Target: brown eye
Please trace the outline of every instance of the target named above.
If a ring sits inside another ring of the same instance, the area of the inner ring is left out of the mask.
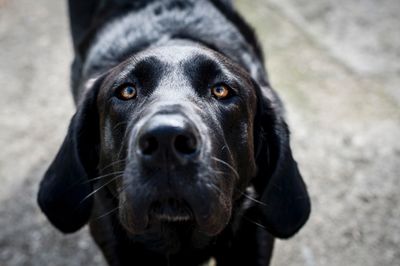
[[[214,86],[211,91],[212,91],[212,94],[218,99],[224,99],[230,96],[230,89],[225,85],[216,85],[218,86]]]
[[[117,93],[117,97],[122,100],[128,100],[132,99],[136,97],[137,92],[136,88],[132,85],[125,85],[118,89]]]

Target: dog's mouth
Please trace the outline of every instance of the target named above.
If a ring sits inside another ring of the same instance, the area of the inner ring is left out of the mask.
[[[150,183],[143,183],[143,181],[138,179],[129,179],[137,182],[132,184],[119,195],[119,203],[121,207],[118,212],[120,221],[124,228],[129,232],[133,234],[143,234],[147,232],[155,232],[166,225],[171,226],[182,226],[182,228],[190,228],[210,236],[215,235],[223,230],[230,220],[232,204],[231,193],[229,189],[224,194],[217,184],[211,184],[211,180],[196,184],[193,184],[193,180],[188,178],[179,183],[176,181],[168,186],[163,181],[163,177],[150,179],[156,184]],[[219,189],[212,189],[215,187]]]
[[[122,224],[131,234],[139,234],[151,231],[158,230],[161,226],[166,224],[171,225],[188,225],[205,234],[211,236],[216,235],[226,226],[229,221],[231,213],[231,201],[204,188],[196,191],[197,193],[188,191],[179,198],[174,197],[170,198],[156,198],[150,201],[147,197],[136,194],[129,200],[130,204],[123,204],[119,212],[119,217]],[[123,196],[120,200],[126,200]]]
[[[193,212],[187,202],[179,199],[170,198],[165,200],[158,200],[154,202],[150,205],[149,211],[149,215],[150,221],[171,222],[187,222],[193,220],[194,218]]]

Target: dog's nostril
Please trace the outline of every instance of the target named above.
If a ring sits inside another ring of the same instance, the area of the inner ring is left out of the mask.
[[[157,151],[159,145],[157,139],[153,136],[148,136],[148,137],[143,139],[140,144],[140,147],[143,154],[147,155],[151,155]]]
[[[178,135],[175,139],[174,144],[175,150],[183,154],[191,154],[197,151],[197,142],[194,136],[192,136]]]

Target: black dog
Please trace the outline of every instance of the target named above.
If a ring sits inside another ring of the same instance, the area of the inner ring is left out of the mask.
[[[62,147],[41,182],[38,199],[40,207],[55,227],[66,233],[74,232],[89,222],[92,235],[111,265],[199,265],[213,257],[218,265],[268,265],[272,250],[274,237],[285,238],[292,236],[303,226],[309,216],[310,204],[306,188],[291,153],[288,129],[282,117],[281,103],[267,81],[261,50],[251,29],[236,12],[229,0],[84,0],[70,0],[69,4],[75,57],[72,69],[72,86],[77,109]]]

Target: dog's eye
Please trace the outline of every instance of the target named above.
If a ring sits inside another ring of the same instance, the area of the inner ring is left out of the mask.
[[[224,85],[215,85],[211,90],[212,93],[214,97],[216,97],[218,99],[224,99],[230,96],[230,90],[228,86]]]
[[[126,84],[117,89],[116,95],[119,99],[124,100],[129,100],[135,98],[137,94],[137,91],[133,84]]]

